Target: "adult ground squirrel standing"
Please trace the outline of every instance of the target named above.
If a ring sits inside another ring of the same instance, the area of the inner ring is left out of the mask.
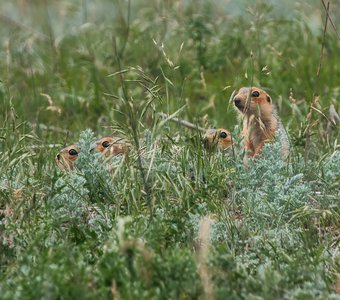
[[[253,157],[260,153],[265,143],[270,142],[276,139],[281,143],[282,156],[287,157],[289,153],[289,145],[287,136],[275,109],[270,96],[262,89],[255,87],[243,87],[238,91],[237,95],[233,98],[235,106],[242,116],[244,117],[243,124],[244,148],[245,148],[247,157]]]

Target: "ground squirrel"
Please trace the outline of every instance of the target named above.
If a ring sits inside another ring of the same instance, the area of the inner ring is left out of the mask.
[[[222,128],[216,129],[206,129],[184,120],[174,117],[168,115],[164,113],[159,113],[160,117],[164,119],[169,120],[187,128],[200,131],[203,135],[203,143],[204,147],[208,150],[212,150],[216,149],[223,151],[230,147],[232,144],[232,137],[231,133],[227,130]]]
[[[289,153],[289,147],[287,135],[277,114],[275,107],[272,102],[272,100],[268,93],[261,89],[256,87],[248,88],[250,87],[242,87],[233,99],[234,104],[237,109],[244,118],[243,123],[244,149],[245,148],[247,157],[253,157],[260,153],[265,143],[270,142],[276,139],[281,143],[282,157],[287,157]]]
[[[103,137],[95,142],[95,147],[93,148],[102,153],[104,157],[116,156],[120,154],[124,154],[128,153],[128,145],[125,139],[117,137]],[[60,170],[65,171],[69,171],[73,170],[75,160],[77,159],[80,149],[75,145],[71,145],[61,150],[56,156],[56,163]]]
[[[208,129],[205,134],[203,139],[205,148],[209,149],[208,150],[217,148],[218,150],[223,151],[229,148],[232,144],[232,138],[231,134],[228,130],[221,128],[219,129]]]
[[[102,138],[96,142],[96,149],[101,152],[102,152],[105,157],[115,156],[120,154],[124,154],[128,153],[128,144],[127,144],[125,139],[124,138],[114,137],[106,137]]]
[[[60,170],[65,171],[69,171],[73,170],[73,165],[75,160],[77,159],[79,151],[78,147],[75,145],[71,145],[61,150],[56,156],[56,163]]]

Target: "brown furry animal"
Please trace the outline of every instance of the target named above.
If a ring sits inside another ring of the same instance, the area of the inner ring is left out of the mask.
[[[56,156],[56,163],[60,170],[65,171],[69,171],[73,170],[73,165],[78,156],[79,150],[76,145],[71,145],[61,150]]]
[[[289,146],[287,137],[272,101],[272,100],[268,93],[261,89],[256,87],[242,87],[233,99],[236,108],[243,118],[243,125],[244,147],[245,148],[247,157],[254,157],[260,153],[265,143],[270,142],[277,138],[280,142],[282,146],[282,153],[283,157],[287,157],[289,153]]]
[[[200,131],[200,132],[204,133],[203,137],[203,141],[204,147],[208,150],[216,150],[216,149],[224,151],[232,145],[232,137],[231,133],[227,130],[222,128],[218,129],[206,129],[198,126],[185,120],[180,119],[175,117],[172,117],[167,114],[163,113],[159,113],[160,117],[164,119],[169,120],[187,128]]]
[[[217,149],[223,151],[229,148],[232,144],[232,138],[231,134],[228,130],[221,128],[219,129],[208,129],[205,134],[204,139],[204,143],[205,147],[209,150]]]
[[[124,139],[116,137],[105,137],[95,142],[95,149],[102,153],[104,157],[108,157],[115,156],[121,154],[127,154],[129,149],[128,145]],[[56,156],[56,163],[60,170],[65,171],[71,171],[74,167],[74,163],[77,158],[79,153],[79,148],[75,145],[71,145],[61,150]]]
[[[115,156],[120,154],[124,154],[128,153],[129,147],[128,149],[128,145],[126,142],[123,138],[115,137],[104,137],[102,138],[96,142],[96,149],[101,152],[102,152],[105,157]]]

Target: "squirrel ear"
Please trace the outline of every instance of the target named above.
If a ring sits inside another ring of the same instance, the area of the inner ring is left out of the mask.
[[[271,99],[269,95],[267,95],[267,101],[270,102],[271,102]]]

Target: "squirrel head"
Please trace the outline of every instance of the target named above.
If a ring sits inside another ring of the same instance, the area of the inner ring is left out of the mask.
[[[59,151],[59,152],[56,156],[56,163],[60,170],[65,171],[69,171],[73,170],[73,165],[75,160],[77,159],[79,151],[78,147],[75,145],[71,145]]]
[[[268,93],[261,89],[257,87],[242,87],[238,92],[233,98],[234,104],[238,111],[242,114],[248,116],[254,115],[261,118],[261,116],[271,115],[273,110],[272,105],[272,100]]]
[[[232,138],[231,134],[228,130],[221,128],[219,129],[208,129],[204,137],[204,144],[207,149],[213,149],[216,147],[217,149],[222,151],[226,149],[232,145]]]
[[[104,137],[102,138],[96,142],[96,150],[97,150],[102,153],[105,157],[114,156],[120,154],[124,154],[128,152],[128,147],[125,140],[124,139],[117,137]]]

